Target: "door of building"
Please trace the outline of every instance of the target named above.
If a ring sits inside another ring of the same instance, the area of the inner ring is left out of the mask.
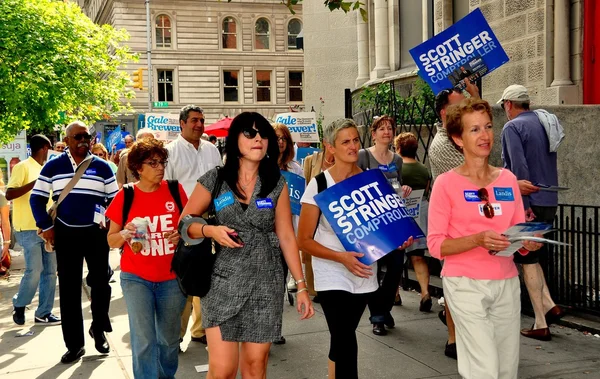
[[[600,4],[596,1],[584,1],[584,24],[583,57],[583,96],[584,104],[600,104],[600,26],[598,22],[600,19]]]

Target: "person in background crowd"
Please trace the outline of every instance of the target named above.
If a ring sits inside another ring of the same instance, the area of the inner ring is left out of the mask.
[[[320,152],[316,152],[308,156],[304,160],[303,170],[307,185],[315,176],[331,167],[336,162],[331,150],[326,147],[330,143],[326,140],[326,136],[323,136],[322,140],[323,150]],[[313,296],[313,302],[318,303],[320,302],[318,295],[314,288],[314,276],[312,266],[312,255],[302,252],[302,260],[304,265],[308,291],[310,296]]]
[[[509,121],[504,126],[501,136],[504,166],[512,171],[518,179],[527,220],[553,224],[558,204],[558,193],[550,191],[539,191],[539,187],[531,183],[540,183],[554,186],[558,186],[557,155],[556,151],[564,135],[564,133],[556,116],[545,111],[530,111],[530,100],[527,89],[520,85],[511,85],[505,89],[500,102]],[[564,314],[564,310],[555,304],[549,292],[539,257],[548,260],[550,251],[545,245],[540,251],[523,256],[515,255],[515,263],[522,264],[524,279],[535,314],[535,324],[529,329],[522,329],[521,334],[526,337],[544,341],[551,341],[550,325],[558,321]]]
[[[107,160],[108,156],[108,152],[105,146],[101,143],[97,143],[92,146],[91,150],[92,154],[102,159],[106,160],[110,167],[114,175],[115,174],[117,173],[118,167],[116,164],[109,160]]]
[[[358,346],[356,336],[356,329],[367,304],[368,299],[378,288],[377,278],[373,274],[375,263],[368,265],[361,263],[357,258],[362,257],[363,253],[346,252],[338,237],[320,211],[314,198],[318,191],[317,181],[314,177],[309,183],[301,200],[302,205],[298,235],[298,242],[301,250],[313,256],[313,268],[315,279],[315,288],[318,293],[330,334],[330,347],[328,357],[328,378],[353,379],[358,378]],[[339,119],[326,126],[323,132],[325,141],[331,141],[325,146],[335,158],[335,164],[323,173],[329,187],[363,171],[357,166],[360,141],[356,124],[350,119]],[[402,248],[412,242],[412,238]]]
[[[456,150],[450,141],[446,129],[446,110],[448,106],[460,103],[465,97],[462,92],[453,87],[439,92],[435,98],[435,111],[441,123],[436,124],[436,134],[428,150],[431,170],[434,183],[438,175],[449,171],[463,164],[464,158],[462,154]],[[445,348],[445,355],[450,358],[457,359],[455,332],[454,323],[449,308],[444,301],[444,310],[440,311],[438,316],[443,323],[447,325],[448,331],[448,339]],[[466,90],[473,98],[479,98],[478,88],[465,78]]]
[[[130,149],[128,155],[128,164],[130,169],[139,180],[133,187],[134,195],[127,218],[123,221],[123,211],[125,199],[123,190],[119,191],[105,214],[111,221],[108,242],[112,248],[124,248],[121,258],[121,273],[120,280],[127,308],[131,337],[134,377],[139,379],[152,378],[174,378],[177,371],[181,314],[187,299],[179,287],[175,273],[171,271],[171,262],[179,237],[176,227],[181,211],[171,193],[167,182],[163,180],[165,168],[168,162],[168,153],[162,142],[154,139],[140,139]],[[149,222],[154,219],[160,219],[150,237],[149,246],[137,253],[131,249],[131,239],[137,228],[132,221],[135,217],[143,218]],[[187,197],[180,183],[179,194],[182,207],[186,205]]]
[[[439,176],[434,184],[431,196],[428,242],[429,250],[432,256],[445,261],[442,273],[446,301],[451,309],[457,329],[458,369],[460,376],[467,379],[516,379],[519,361],[520,287],[517,269],[512,257],[495,256],[495,252],[509,248],[510,242],[502,233],[512,226],[525,220],[522,201],[516,177],[510,171],[490,166],[488,162],[494,140],[491,108],[487,102],[479,99],[467,99],[447,109],[446,126],[451,143],[464,154],[465,162],[457,168]],[[495,189],[499,187],[512,192],[514,200],[497,199]],[[524,248],[515,254],[525,254],[540,248],[541,244],[525,241]]]
[[[119,188],[121,188],[124,184],[136,182],[137,180],[132,172],[128,168],[127,158],[128,150],[124,150],[119,159],[116,177]],[[136,134],[136,139],[139,140],[145,138],[155,138],[152,130],[148,128],[141,128]]]
[[[64,152],[65,148],[66,150],[66,146],[65,142],[61,141],[57,141],[54,146],[54,150],[58,152]]]
[[[293,142],[290,131],[285,124],[279,123],[272,124],[276,134],[279,151],[278,165],[280,170],[284,171],[288,171],[303,177],[303,172],[302,168],[294,159],[294,153]],[[296,292],[297,288],[294,278],[290,275],[289,281],[287,283],[287,287],[288,291]],[[292,221],[295,233],[297,233],[298,222],[299,216],[292,215]],[[282,335],[279,340],[274,341],[275,344],[284,344],[286,341]],[[287,277],[288,269],[283,259],[284,276]]]
[[[243,378],[265,378],[271,343],[281,336],[282,313],[283,309],[284,277],[282,267],[282,253],[296,282],[302,286],[297,293],[297,309],[303,319],[312,317],[314,313],[303,279],[297,244],[292,225],[291,208],[287,186],[277,164],[279,153],[275,131],[264,117],[254,112],[244,112],[234,118],[229,129],[227,151],[229,157],[223,169],[212,169],[200,178],[183,214],[202,214],[208,210],[214,188],[220,181],[221,186],[216,199],[228,199],[223,206],[215,208],[218,225],[192,224],[187,233],[193,238],[212,238],[218,246],[209,293],[202,299],[202,313],[210,350],[208,378],[235,378],[239,367]],[[234,232],[238,234],[236,239],[230,238]]]
[[[118,191],[115,177],[107,162],[89,153],[91,136],[86,125],[79,120],[68,125],[66,129],[68,150],[56,158],[47,162],[43,167],[31,195],[30,204],[37,225],[42,231],[42,238],[55,247],[57,262],[63,337],[68,351],[61,358],[62,363],[72,363],[85,354],[84,326],[81,299],[83,260],[87,261],[88,273],[86,282],[91,288],[91,300],[92,324],[88,334],[95,340],[96,351],[106,355],[110,349],[104,333],[113,331],[108,313],[110,304],[111,290],[109,283],[112,271],[109,265],[109,248],[107,240],[107,230],[97,223],[103,218],[102,208],[97,212],[97,207],[106,207]],[[53,201],[57,201],[60,193],[74,176],[78,167],[90,159],[90,163],[84,174],[57,209],[57,216],[54,222],[46,210],[51,194]]]
[[[217,139],[218,140],[216,136],[212,135],[209,137],[209,141],[214,145],[218,144],[217,143]]]
[[[177,138],[166,146],[169,154],[170,163],[165,169],[165,179],[178,180],[183,187],[188,198],[190,198],[199,178],[210,170],[221,165],[221,158],[218,149],[208,141],[201,139],[204,132],[205,119],[202,108],[194,105],[187,105],[181,109],[179,118],[181,133]],[[189,296],[182,315],[180,338],[181,342],[187,330],[190,314],[192,314],[191,338],[193,342],[207,343],[207,338],[202,323],[200,298]]]
[[[207,133],[203,133],[201,137],[201,139],[205,141],[209,141],[209,135]]]
[[[38,236],[38,231],[30,203],[31,194],[42,169],[42,165],[46,161],[51,144],[50,140],[45,136],[37,134],[30,138],[31,156],[15,165],[13,169],[6,194],[6,199],[13,201],[13,226],[15,230],[15,238],[24,249],[25,269],[18,291],[13,298],[14,313],[12,318],[17,325],[25,325],[25,307],[31,303],[36,291],[39,286],[39,304],[35,314],[35,323],[41,325],[57,325],[61,322],[59,318],[52,314],[54,304],[57,275],[57,267],[56,254],[47,252],[45,248],[43,239]],[[10,242],[10,226],[4,242]],[[8,244],[2,245],[8,249]]]
[[[10,205],[3,191],[5,185],[3,180],[0,176],[0,240],[2,244],[2,249],[0,261],[0,276],[6,275],[10,267],[11,258],[9,248],[11,243]],[[13,313],[13,319],[15,322],[22,321],[20,325],[24,325],[24,306],[21,310],[22,316],[15,317],[17,313],[17,310],[15,306]],[[35,286],[31,295],[31,299],[35,293]],[[27,262],[26,264],[26,274],[27,272]],[[43,317],[39,318],[43,320]],[[31,270],[29,270],[31,275]]]
[[[404,198],[412,192],[410,187],[402,185],[402,158],[389,149],[390,145],[393,141],[396,125],[393,119],[388,116],[381,116],[371,126],[371,134],[374,146],[359,151],[357,165],[361,170],[380,169],[393,187]],[[404,251],[396,250],[379,259],[377,267],[377,277],[380,284],[379,289],[368,299],[368,304],[371,315],[370,320],[373,325],[373,334],[382,336],[387,334],[386,327],[395,328],[395,322],[391,314],[392,309],[401,279],[404,265]],[[384,265],[386,268],[385,275],[382,269]]]
[[[131,135],[127,135],[124,137],[124,141],[126,148],[126,149],[130,149],[135,141],[134,137]]]
[[[428,195],[431,181],[431,176],[426,166],[416,160],[416,156],[418,148],[418,142],[415,135],[411,133],[401,133],[396,137],[394,141],[396,151],[403,159],[402,174],[403,183],[411,187],[413,191],[418,190],[425,190],[419,209],[419,216],[415,219],[426,236],[427,234]],[[407,249],[407,256],[409,256],[421,289],[421,297],[419,310],[423,312],[430,312],[432,305],[431,297],[428,290],[430,277],[428,265],[424,256],[427,246],[425,237],[414,242],[412,246]]]

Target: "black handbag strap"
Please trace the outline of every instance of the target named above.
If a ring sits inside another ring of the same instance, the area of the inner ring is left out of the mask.
[[[317,188],[318,192],[316,193],[320,193],[324,191],[328,188],[327,184],[327,180],[324,171],[323,171],[314,177],[317,183]],[[313,239],[316,234],[316,232],[320,223],[320,219],[322,214],[320,207],[319,210],[319,215],[317,224],[313,233]]]
[[[215,206],[214,201],[220,192],[222,186],[223,180],[221,176],[221,169],[217,167],[217,178],[215,184],[211,193],[211,197],[210,204],[208,209],[207,222],[210,225],[217,225],[217,218]]]

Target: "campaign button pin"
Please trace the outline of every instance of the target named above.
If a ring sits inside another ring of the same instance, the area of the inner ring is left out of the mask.
[[[514,201],[514,193],[512,188],[510,187],[494,187],[494,194],[496,201]]]
[[[215,210],[219,211],[225,207],[233,204],[234,202],[234,198],[232,192],[228,192],[218,197],[214,200]]]
[[[264,198],[266,199],[257,199],[255,202],[258,209],[269,209],[273,208],[273,204],[272,199],[268,198]]]
[[[477,202],[481,201],[476,190],[465,190],[464,193],[464,197],[467,202]]]

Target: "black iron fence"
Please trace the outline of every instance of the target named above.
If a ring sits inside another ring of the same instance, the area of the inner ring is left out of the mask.
[[[550,251],[547,257],[541,257],[541,264],[545,272],[550,292],[556,303],[584,312],[600,316],[600,286],[599,219],[600,207],[560,204],[553,224],[556,230],[550,237],[569,244],[572,246],[549,246]],[[395,83],[384,83],[379,89],[369,105],[362,101],[362,106],[357,107],[359,100],[352,100],[350,91],[346,91],[346,116],[351,115],[358,125],[365,126],[361,130],[361,140],[364,146],[370,146],[372,141],[369,128],[375,117],[385,114],[395,118],[398,127],[396,133],[413,132],[419,141],[418,161],[428,164],[428,150],[436,131],[435,125],[438,121],[434,111],[434,99],[430,96],[399,96]],[[439,262],[431,262],[430,269],[435,274],[439,273]],[[419,286],[415,281],[409,281],[412,287]],[[524,301],[527,295],[524,288]]]

